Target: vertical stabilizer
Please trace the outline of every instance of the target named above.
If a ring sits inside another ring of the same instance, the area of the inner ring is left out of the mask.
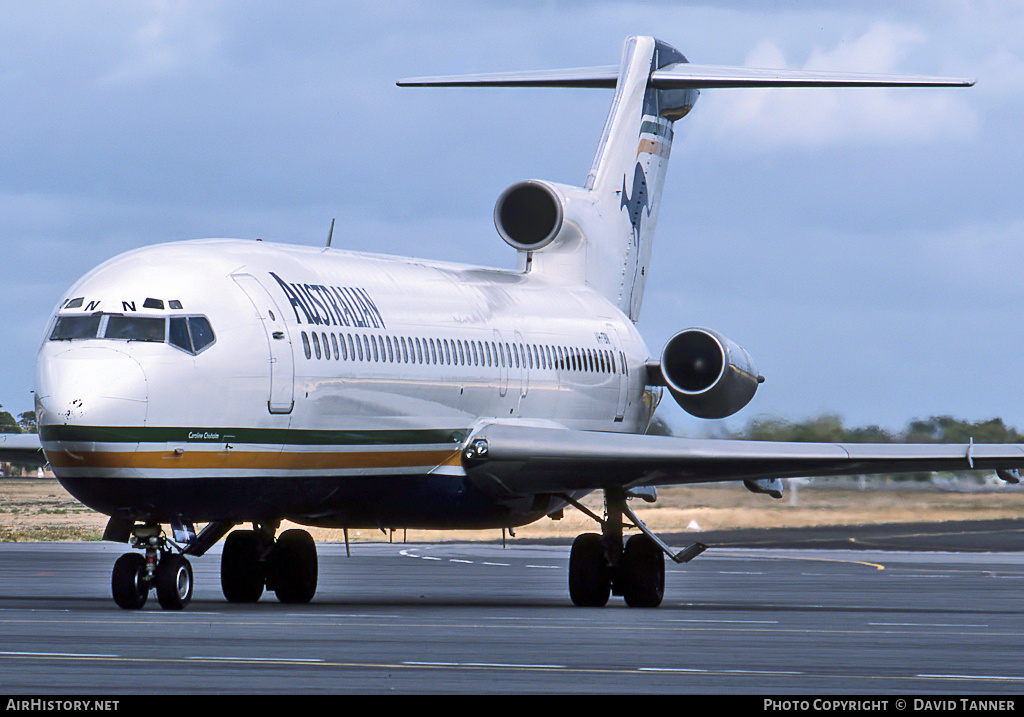
[[[501,237],[525,256],[523,267],[561,282],[585,284],[607,297],[635,322],[639,316],[649,265],[652,242],[673,135],[673,122],[689,113],[702,88],[971,86],[970,79],[694,65],[670,45],[651,37],[629,37],[624,44],[620,65],[543,71],[414,78],[398,81],[400,86],[454,86],[615,88],[615,93],[592,167],[583,189],[535,180],[513,184],[498,198],[494,219]]]
[[[586,279],[588,284],[617,303],[620,309],[634,321],[638,320],[650,259],[652,242],[673,136],[673,122],[687,113],[696,101],[697,90],[660,90],[650,85],[652,72],[668,65],[687,62],[682,54],[667,44],[650,37],[631,37],[625,42],[615,94],[598,149],[585,186],[593,195],[600,221],[598,226],[586,226],[587,260]]]

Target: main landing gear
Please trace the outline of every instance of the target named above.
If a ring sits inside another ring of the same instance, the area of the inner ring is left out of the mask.
[[[248,603],[259,601],[265,589],[274,591],[279,601],[286,603],[307,603],[311,601],[317,589],[318,565],[315,543],[308,532],[296,529],[286,530],[275,541],[273,536],[276,526],[254,525],[253,530],[238,530],[230,533],[225,542],[221,564],[221,584],[224,595],[229,602]]]
[[[578,606],[600,607],[606,605],[611,595],[622,596],[629,607],[658,607],[663,600],[665,580],[665,553],[677,563],[688,562],[707,548],[698,542],[675,554],[639,520],[626,503],[628,495],[624,490],[605,490],[605,516],[603,520],[568,496],[562,496],[601,524],[602,534],[589,533],[580,535],[575,539],[570,553],[569,576],[569,591],[572,602]],[[623,543],[623,517],[624,513],[641,532]]]
[[[133,548],[142,548],[145,554],[125,553],[115,562],[111,580],[112,594],[117,605],[125,609],[141,609],[147,601],[150,591],[155,589],[161,608],[178,611],[190,603],[193,592],[193,572],[186,555],[201,555],[227,533],[221,563],[221,585],[228,602],[246,603],[259,601],[265,589],[274,591],[280,601],[286,603],[309,603],[316,593],[318,569],[315,543],[308,532],[294,529],[285,531],[275,539],[278,523],[253,524],[253,529],[230,532],[234,523],[210,523],[197,535],[188,527],[173,525],[176,541],[168,539],[158,524],[138,524],[112,519],[104,535],[105,539],[129,540]]]

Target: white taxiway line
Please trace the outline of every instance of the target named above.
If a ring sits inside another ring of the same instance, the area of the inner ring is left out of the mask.
[[[116,658],[120,655],[108,654],[80,653],[52,652],[7,651],[0,651],[0,655],[15,656],[48,657],[94,658]]]

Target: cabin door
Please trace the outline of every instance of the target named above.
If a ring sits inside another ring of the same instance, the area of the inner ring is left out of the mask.
[[[611,343],[611,350],[615,372],[615,377],[617,384],[617,402],[614,422],[622,422],[626,411],[628,388],[628,377],[624,358],[623,343],[615,325],[610,322],[606,324],[607,330],[606,334]]]
[[[504,344],[502,332],[497,329],[493,329],[494,338],[494,342],[497,347],[498,354],[494,357],[496,364],[499,369],[499,397],[505,397],[508,389],[509,375],[509,370],[506,364]]]
[[[253,276],[246,274],[236,274],[231,276],[253,304],[264,328],[268,344],[270,375],[268,409],[271,414],[290,414],[294,404],[294,362],[292,344],[283,314],[270,294]]]

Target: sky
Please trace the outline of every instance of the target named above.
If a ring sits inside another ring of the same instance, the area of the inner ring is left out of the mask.
[[[239,2],[155,0],[92,2],[8,0],[0,17],[0,140],[0,317],[0,405],[16,415],[32,408],[35,356],[54,305],[69,285],[100,262],[138,246],[203,237],[236,237],[321,246],[335,217],[334,247],[514,269],[517,257],[493,229],[493,203],[505,187],[529,177],[579,185],[586,179],[612,96],[611,90],[398,88],[400,77],[617,64],[627,35],[654,35],[699,64],[952,76],[978,79],[975,87],[930,89],[705,90],[691,114],[677,123],[639,328],[655,357],[674,332],[694,325],[714,329],[748,350],[766,380],[749,406],[723,422],[690,418],[665,395],[658,413],[677,433],[707,436],[766,416],[796,421],[836,413],[850,426],[876,425],[899,431],[912,419],[946,414],[967,420],[1001,419],[1024,430],[1024,373],[1021,369],[1024,268],[1024,1],[814,2]]]

